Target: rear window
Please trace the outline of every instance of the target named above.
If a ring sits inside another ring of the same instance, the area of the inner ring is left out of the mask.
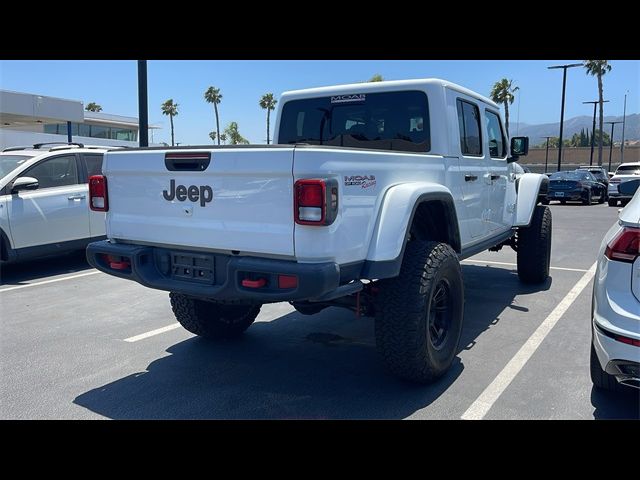
[[[592,176],[589,172],[585,171],[569,171],[565,172],[557,172],[550,175],[550,180],[594,180]]]
[[[626,174],[624,175],[633,174],[640,174],[640,165],[629,165],[627,166],[621,166],[616,170],[616,174]]]
[[[300,143],[415,152],[428,152],[431,148],[427,97],[424,92],[414,91],[390,92],[344,95],[288,101],[283,107],[280,123],[279,144],[291,144]]]

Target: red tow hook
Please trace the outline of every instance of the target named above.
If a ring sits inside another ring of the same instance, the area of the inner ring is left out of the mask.
[[[265,278],[259,278],[261,279],[253,280],[247,279],[243,279],[241,283],[243,287],[250,288],[261,288],[265,286],[267,282]]]
[[[106,261],[110,268],[117,270],[126,270],[131,268],[131,263],[126,257],[122,257],[109,255],[104,255]]]

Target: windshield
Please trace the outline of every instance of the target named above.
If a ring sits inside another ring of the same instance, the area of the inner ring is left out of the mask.
[[[391,92],[342,95],[288,101],[283,107],[278,140],[280,144],[293,144],[298,143],[419,152],[426,152],[430,150],[430,135],[427,98],[425,92],[413,91]]]
[[[558,172],[554,173],[550,176],[550,180],[571,180],[575,181],[582,180],[593,180],[592,176],[589,172],[581,171],[571,171],[567,172]]]
[[[2,178],[9,174],[12,171],[24,163],[24,162],[33,157],[26,155],[0,155],[0,178]]]
[[[640,165],[630,165],[626,166],[621,166],[616,170],[616,174],[626,174],[624,175],[640,174]]]

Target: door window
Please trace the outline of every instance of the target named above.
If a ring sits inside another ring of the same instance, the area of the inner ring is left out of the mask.
[[[55,157],[45,160],[25,172],[22,176],[33,177],[37,179],[39,183],[39,189],[57,187],[69,185],[73,185],[78,183],[78,175],[75,155]]]

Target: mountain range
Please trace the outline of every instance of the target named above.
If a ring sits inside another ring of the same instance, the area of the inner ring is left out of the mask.
[[[530,145],[538,145],[545,141],[542,137],[547,136],[559,136],[559,122],[535,125],[523,123],[510,122],[509,129],[510,136],[528,136],[530,140]],[[568,140],[574,134],[579,133],[583,129],[591,133],[593,118],[592,116],[578,116],[569,119],[565,119],[564,123],[563,138]],[[625,126],[625,141],[629,141],[640,140],[640,114],[627,114]],[[622,136],[622,124],[616,124],[614,130],[614,141],[620,141]],[[622,121],[622,116],[605,116],[604,121]],[[609,135],[611,131],[611,124],[604,124],[604,131]],[[598,121],[596,118],[596,128],[598,128]]]

